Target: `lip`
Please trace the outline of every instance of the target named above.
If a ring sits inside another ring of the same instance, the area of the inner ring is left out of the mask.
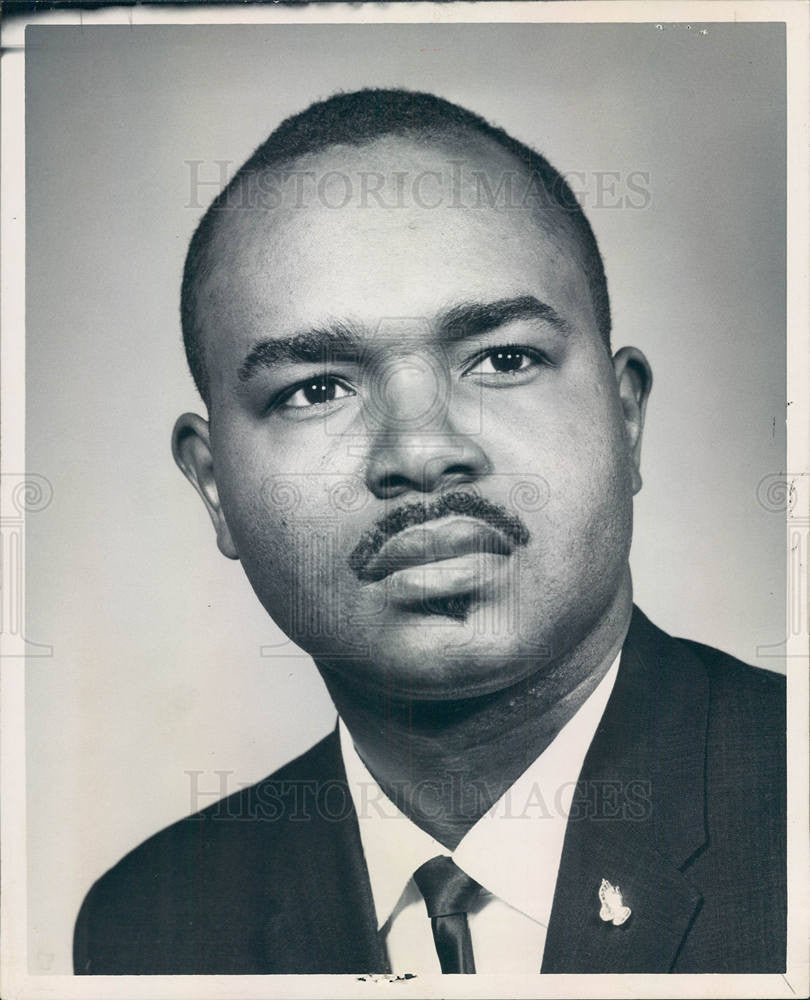
[[[376,582],[414,568],[451,561],[457,566],[460,559],[466,564],[471,561],[462,558],[470,555],[507,557],[513,552],[512,545],[503,533],[480,520],[462,516],[450,516],[423,524],[409,527],[390,538],[362,569],[359,577],[365,582]]]
[[[478,601],[488,600],[508,587],[510,579],[508,571],[509,556],[476,551],[462,556],[411,566],[395,571],[379,581],[365,584],[370,590],[378,588],[385,603],[412,611],[431,601],[454,596],[468,595]]]

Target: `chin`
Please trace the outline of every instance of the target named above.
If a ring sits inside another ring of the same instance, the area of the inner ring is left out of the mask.
[[[366,649],[338,658],[321,652],[313,654],[318,666],[342,677],[353,687],[384,694],[386,698],[405,701],[438,701],[459,700],[489,695],[513,686],[536,672],[548,654],[542,644],[533,644],[494,628],[490,617],[453,602],[441,612],[416,613],[407,623],[383,625],[367,634]]]

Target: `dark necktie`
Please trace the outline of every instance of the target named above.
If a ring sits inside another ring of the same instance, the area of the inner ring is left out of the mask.
[[[475,973],[475,965],[467,917],[467,912],[477,898],[482,887],[467,875],[447,856],[438,856],[424,863],[414,874],[414,879],[425,901],[428,914],[431,919],[434,940],[443,973]]]

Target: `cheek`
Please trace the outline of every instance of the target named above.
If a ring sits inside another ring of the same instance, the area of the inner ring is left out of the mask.
[[[569,432],[566,458],[561,460],[559,485],[561,505],[557,512],[568,516],[568,536],[570,548],[590,553],[621,553],[621,558],[625,558],[632,521],[632,486],[622,429],[609,408],[596,414],[596,418],[590,425],[580,423]]]
[[[287,635],[300,644],[301,638],[319,631],[319,617],[325,613],[323,600],[312,600],[312,595],[323,595],[330,547],[329,533],[321,524],[315,529],[313,519],[307,517],[297,485],[291,476],[269,476],[264,481],[252,482],[237,494],[230,493],[222,504],[245,575],[257,597],[269,615]]]
[[[608,571],[608,564],[626,559],[632,526],[632,480],[619,403],[610,383],[570,379],[545,396],[541,393],[521,403],[521,410],[499,420],[498,431],[491,436],[492,447],[498,449],[495,464],[529,485],[544,491],[545,501],[540,508],[519,510],[531,528],[544,564],[556,576]]]
[[[607,386],[593,380],[578,385],[576,379],[562,379],[547,390],[542,386],[518,399],[509,400],[510,407],[493,407],[489,415],[490,446],[498,451],[494,461],[517,472],[542,476],[548,484],[550,503],[555,494],[570,501],[578,495],[590,496],[614,489],[627,474],[628,457],[619,402]]]
[[[233,448],[222,450],[218,471],[222,508],[246,574],[267,610],[275,616],[285,617],[287,610],[313,594],[325,595],[335,574],[347,527],[344,508],[351,505],[357,492],[354,478],[339,475],[320,463],[310,450],[299,450],[285,458],[279,449],[272,451],[246,433],[240,439],[235,436]]]

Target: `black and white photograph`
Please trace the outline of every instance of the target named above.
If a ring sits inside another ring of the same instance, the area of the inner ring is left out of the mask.
[[[807,5],[772,3],[667,5],[570,4],[192,5],[186,10],[76,10],[9,19],[3,28],[3,686],[3,997],[377,996],[666,996],[730,996],[807,995],[807,573],[810,490],[807,445]]]

